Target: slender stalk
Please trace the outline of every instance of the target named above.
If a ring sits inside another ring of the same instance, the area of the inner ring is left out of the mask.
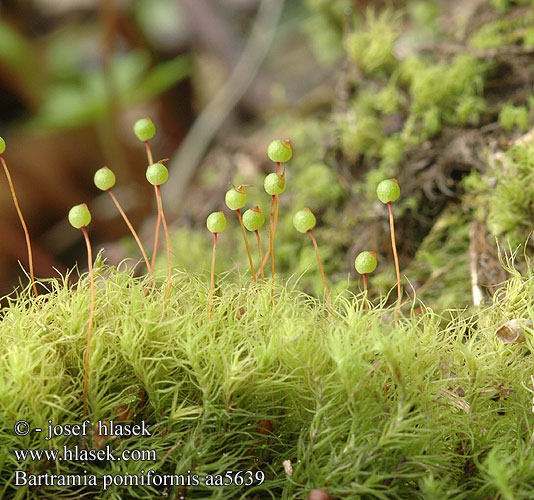
[[[145,148],[149,165],[151,165],[154,163],[151,148],[148,141],[145,141]]]
[[[34,273],[33,256],[30,238],[28,230],[21,210],[18,201],[14,187],[8,167],[6,162],[2,155],[0,155],[0,160],[3,166],[8,182],[15,207],[23,229],[25,236],[27,246],[29,265],[31,283],[34,291],[35,297],[38,297],[38,292],[36,287]]]
[[[86,227],[82,227],[81,229],[84,235],[87,249],[88,261],[88,266],[90,281],[91,295],[90,312],[87,339],[86,353],[85,357],[84,368],[83,398],[84,418],[86,418],[88,414],[87,409],[87,396],[88,382],[89,360],[93,321],[95,302],[95,289],[93,269],[93,265],[92,250],[88,233]]]
[[[151,274],[153,274],[159,243],[159,233],[162,220],[161,216],[161,212],[158,210],[157,220],[156,225],[153,250],[150,270]],[[151,165],[154,163],[151,148],[148,141],[144,141],[148,162],[148,164]],[[158,195],[155,188],[156,200]]]
[[[257,239],[258,248],[259,260],[260,269],[259,271],[261,274],[262,282],[265,282],[264,269],[264,267],[262,261],[262,254],[261,241],[260,236],[258,230],[255,231],[255,232]]]
[[[217,237],[217,233],[213,233],[214,239],[212,256],[211,271],[210,288],[208,306],[208,322],[211,318],[211,314],[214,286],[214,277],[215,259],[216,255]]]
[[[273,231],[273,237],[276,230],[278,217],[279,201],[279,197],[280,196],[276,195],[275,204],[275,211]],[[271,251],[270,244],[265,255],[262,262],[261,266],[263,269],[266,265],[269,258],[271,254]],[[277,162],[277,167],[275,172],[280,173],[280,162]],[[259,275],[260,273],[259,269],[256,274],[256,279]]]
[[[241,214],[240,209],[237,209],[236,211],[242,231],[245,244],[248,256],[250,266],[253,279],[254,282],[257,282],[256,274],[254,269],[253,262],[246,233],[245,227],[244,227]],[[260,262],[261,264],[261,259]]]
[[[170,237],[166,220],[163,208],[162,201],[160,185],[155,186],[156,190],[156,195],[158,207],[158,213],[160,214],[163,224],[166,241],[168,261],[168,279],[167,288],[165,296],[164,307],[165,307],[170,293],[172,277],[172,269],[171,252]]]
[[[316,254],[317,260],[324,287],[327,301],[328,317],[331,318],[331,303],[329,291],[322,264],[317,243],[315,238],[311,230],[308,233],[312,240]]]
[[[368,312],[369,310],[369,304],[367,300],[367,294],[368,290],[367,283],[367,274],[365,273],[363,274],[364,292],[364,298],[366,309]]]
[[[276,200],[276,195],[272,195],[271,207],[270,212],[270,241],[269,245],[271,257],[271,265],[272,277],[274,280],[275,272],[274,246],[274,208]]]
[[[392,203],[388,201],[389,218],[390,224],[391,240],[394,259],[397,281],[397,290],[398,294],[397,305],[397,320],[400,315],[400,306],[402,295],[401,281],[399,265],[398,257],[397,252],[395,235],[394,220],[392,208]]]
[[[110,188],[106,191],[108,192],[117,208],[124,220],[131,232],[134,238],[137,243],[149,272],[151,274],[151,265],[147,255],[138,235],[126,214],[122,208],[114,194]]]
[[[161,212],[158,210],[157,220],[156,225],[153,250],[151,264],[151,273],[153,273],[155,265],[156,258],[159,244],[159,235],[162,218],[161,217]],[[155,186],[156,198],[157,200],[157,187]]]

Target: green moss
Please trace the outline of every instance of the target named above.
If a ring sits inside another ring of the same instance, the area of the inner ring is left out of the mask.
[[[372,10],[368,10],[366,14],[365,25],[361,28],[356,30],[348,35],[345,40],[345,48],[354,63],[366,74],[375,74],[384,71],[390,70],[396,63],[396,59],[393,54],[393,45],[399,33],[399,18],[394,16],[391,11],[386,10],[379,14]]]
[[[509,103],[504,105],[499,114],[499,123],[506,131],[511,131],[517,128],[523,132],[529,129],[529,122],[530,118],[528,109],[524,106],[515,106]]]
[[[173,290],[165,309],[159,290],[145,295],[147,280],[101,265],[89,373],[89,416],[92,421],[114,419],[125,405],[130,411],[129,424],[143,420],[151,426],[152,436],[104,439],[114,450],[154,449],[157,461],[88,462],[83,467],[91,474],[139,475],[151,469],[158,474],[223,474],[228,470],[259,469],[265,473],[265,482],[254,487],[255,494],[265,498],[302,499],[315,487],[326,488],[332,497],[367,496],[413,498],[423,491],[446,492],[445,498],[458,498],[457,492],[469,491],[469,497],[499,496],[531,498],[534,460],[529,453],[531,436],[523,430],[525,408],[530,408],[532,393],[527,383],[532,367],[528,354],[533,349],[530,333],[524,346],[504,346],[494,341],[494,327],[513,317],[534,317],[532,275],[514,276],[499,303],[472,317],[454,311],[448,321],[424,307],[396,324],[390,320],[395,311],[377,305],[367,314],[361,296],[334,296],[332,323],[327,320],[325,305],[293,289],[277,286],[271,307],[271,286],[250,288],[219,282],[211,322],[205,318],[208,283],[180,272],[173,275]],[[79,287],[71,288],[67,281],[49,280],[50,295],[34,300],[29,289],[12,298],[2,312],[0,350],[0,417],[7,423],[22,419],[46,429],[49,419],[55,423],[82,422],[83,416],[80,401],[90,293],[84,275]],[[147,486],[129,486],[102,491],[100,487],[15,487],[11,480],[16,469],[34,473],[80,474],[79,464],[68,461],[18,463],[12,449],[96,446],[91,434],[86,444],[77,437],[60,436],[47,443],[44,432],[18,437],[7,424],[0,431],[3,466],[0,475],[6,498],[21,492],[30,500],[46,497],[60,499],[81,493],[94,498],[152,499],[161,492]],[[241,487],[210,487],[203,484],[187,488],[190,498],[246,499],[252,490]],[[290,478],[283,471],[282,461],[291,460],[293,472]],[[268,419],[272,430],[266,432],[257,424]]]
[[[528,34],[534,26],[534,14],[531,12],[527,12],[516,18],[497,19],[499,20],[486,23],[476,32],[469,38],[469,44],[473,47],[479,49],[488,49],[508,46],[525,44],[525,39],[529,40],[531,35]]]
[[[487,225],[493,235],[504,238],[514,247],[523,244],[534,222],[534,146],[529,144],[515,147],[509,150],[501,161],[491,165],[485,177],[472,174],[465,184],[474,205],[478,207],[480,216],[487,216]]]
[[[338,118],[338,127],[340,134],[340,142],[344,153],[348,158],[353,160],[362,155],[368,157],[377,157],[384,138],[381,121],[377,117],[370,114],[358,114],[355,110]]]

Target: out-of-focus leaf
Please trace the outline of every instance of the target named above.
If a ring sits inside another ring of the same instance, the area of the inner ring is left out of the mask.
[[[41,92],[41,79],[37,57],[36,57],[32,46],[20,33],[7,23],[0,19],[0,65],[7,67],[16,80],[19,87],[23,89],[24,95],[34,103],[38,102]]]
[[[141,102],[152,98],[164,92],[191,74],[192,66],[191,59],[185,56],[181,56],[171,60],[160,64],[151,70],[146,76],[132,92],[131,95],[128,95],[127,104],[131,104]]]
[[[31,63],[31,61],[35,61],[32,48],[25,38],[4,21],[0,20],[0,62],[9,66],[13,69],[19,69],[23,71],[27,70]]]
[[[72,83],[57,84],[48,89],[45,100],[37,117],[31,122],[30,127],[37,130],[74,128],[93,123],[105,116],[111,98],[117,99],[120,106],[126,108],[155,97],[170,88],[188,75],[192,67],[189,58],[182,56],[160,64],[149,70],[150,59],[147,51],[137,50],[115,57],[112,61],[110,71],[114,96],[110,96],[105,74],[103,69],[93,70],[84,75],[79,85]]]

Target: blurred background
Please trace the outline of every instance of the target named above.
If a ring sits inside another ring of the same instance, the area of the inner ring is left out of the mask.
[[[152,244],[156,208],[152,188],[145,180],[146,155],[131,129],[137,119],[149,115],[157,125],[157,136],[151,143],[155,159],[169,158],[170,180],[163,190],[163,201],[172,230],[174,264],[195,273],[209,270],[211,242],[204,220],[211,211],[225,209],[230,230],[221,237],[218,270],[246,274],[247,262],[236,218],[224,208],[224,194],[231,184],[248,184],[249,207],[259,204],[267,213],[270,201],[263,191],[263,176],[274,169],[265,152],[272,138],[291,139],[295,156],[287,166],[288,188],[280,200],[281,217],[277,234],[277,265],[281,274],[299,281],[304,290],[321,295],[321,284],[311,243],[291,227],[292,214],[307,205],[318,215],[317,238],[333,288],[359,290],[360,283],[353,266],[355,255],[362,250],[377,250],[380,264],[371,287],[386,293],[395,282],[386,208],[377,201],[373,190],[382,178],[398,177],[403,195],[396,208],[402,272],[411,280],[410,289],[440,308],[471,303],[470,272],[477,266],[486,286],[504,279],[495,248],[495,237],[527,238],[534,198],[520,201],[516,221],[500,221],[494,194],[498,176],[487,160],[526,134],[532,122],[534,22],[532,2],[523,0],[414,0],[410,1],[320,0],[0,0],[0,134],[8,143],[5,154],[34,245],[36,276],[49,277],[85,262],[83,236],[67,224],[66,215],[72,205],[87,202],[94,216],[89,230],[96,249],[105,248],[104,257],[111,263],[141,256],[107,194],[98,191],[92,181],[95,170],[107,164],[117,175],[116,193],[149,250]],[[0,183],[0,292],[9,293],[23,278],[21,265],[27,269],[25,240],[6,183]],[[501,196],[500,203],[509,206],[510,200]]]

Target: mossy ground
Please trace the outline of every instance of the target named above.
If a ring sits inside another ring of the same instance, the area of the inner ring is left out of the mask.
[[[83,367],[89,309],[89,289],[86,274],[73,289],[64,279],[45,283],[51,292],[35,300],[28,289],[13,297],[2,311],[0,350],[0,471],[1,497],[22,499],[63,498],[128,499],[133,498],[304,499],[312,488],[325,488],[334,499],[393,498],[525,499],[534,497],[534,479],[532,353],[534,346],[530,329],[525,344],[502,345],[494,337],[495,326],[514,317],[534,318],[534,282],[532,276],[515,274],[491,306],[471,316],[457,311],[440,316],[417,302],[405,304],[399,324],[394,324],[395,311],[378,302],[366,313],[362,296],[345,292],[333,298],[333,321],[328,321],[324,304],[297,290],[276,284],[271,305],[271,284],[251,286],[244,277],[238,285],[219,279],[211,322],[207,320],[208,282],[186,273],[176,273],[166,310],[159,290],[145,295],[147,279],[98,263],[97,296],[89,376],[89,417],[92,421],[117,419],[120,414],[135,422],[143,420],[152,425],[152,436],[113,439],[58,437],[46,442],[44,433],[18,437],[12,432],[15,421],[26,420],[34,427],[47,428],[48,419],[59,424],[83,422],[82,397]],[[13,487],[14,470],[54,474],[138,474],[153,468],[159,474],[210,474],[259,469],[266,475],[264,484],[248,488],[195,486],[190,488],[112,487],[103,493],[100,487]],[[105,462],[29,461],[18,464],[13,449],[74,447],[95,448],[109,444],[115,449],[156,449],[157,462]],[[293,475],[285,473],[283,461],[291,460]]]

